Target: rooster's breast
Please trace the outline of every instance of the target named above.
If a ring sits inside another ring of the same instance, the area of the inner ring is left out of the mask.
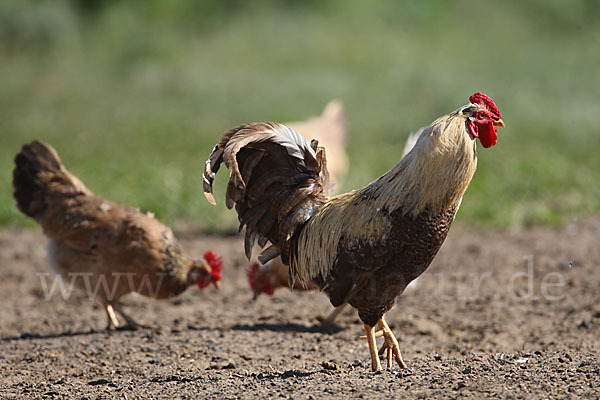
[[[415,218],[405,215],[399,209],[389,214],[391,230],[383,237],[359,241],[344,239],[340,240],[336,260],[327,281],[322,283],[334,306],[348,302],[354,307],[358,309],[361,320],[368,325],[375,325],[385,312],[392,308],[396,297],[401,294],[409,283],[423,273],[433,260],[446,237],[458,207],[452,207],[436,215],[426,210]]]

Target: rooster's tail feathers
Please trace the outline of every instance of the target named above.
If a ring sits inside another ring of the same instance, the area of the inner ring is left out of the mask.
[[[262,248],[268,240],[274,244],[264,251],[259,258],[263,263],[281,254],[285,261],[289,252],[290,240],[302,224],[307,221],[327,197],[326,191],[329,177],[327,172],[325,152],[316,141],[310,143],[298,133],[282,124],[268,122],[241,125],[224,133],[207,160],[203,176],[204,181],[203,186],[205,195],[211,204],[215,204],[212,185],[217,171],[223,161],[230,170],[230,177],[226,192],[226,204],[228,208],[236,207],[240,222],[240,228],[246,225],[245,250],[249,259],[256,239]]]
[[[215,204],[214,198],[212,194],[212,184],[222,162],[231,170],[231,177],[235,186],[242,189],[246,186],[242,177],[236,155],[246,146],[259,148],[267,142],[278,144],[286,149],[289,156],[296,158],[301,162],[310,161],[316,162],[316,155],[315,151],[304,137],[295,131],[282,124],[268,122],[264,123],[243,124],[225,132],[211,153],[205,165],[203,187],[205,195],[211,204]],[[255,164],[259,162],[262,156],[252,156],[252,161],[249,165],[248,175],[250,175]],[[232,204],[227,206],[231,208]]]

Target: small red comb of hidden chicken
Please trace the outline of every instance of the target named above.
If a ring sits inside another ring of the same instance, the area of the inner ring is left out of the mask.
[[[207,251],[204,255],[205,260],[209,265],[211,269],[211,275],[215,282],[220,281],[222,277],[221,273],[222,269],[222,258],[217,256],[211,251]]]
[[[268,295],[274,295],[274,289],[271,283],[266,275],[259,272],[259,264],[255,262],[251,266],[247,273],[248,281],[253,292],[264,293]]]

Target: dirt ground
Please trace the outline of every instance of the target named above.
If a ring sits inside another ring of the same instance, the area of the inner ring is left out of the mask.
[[[210,237],[188,230],[177,232],[186,250],[196,257],[209,249],[224,255],[226,262],[222,290],[193,288],[179,298],[168,301],[155,301],[137,296],[127,297],[124,305],[132,316],[153,328],[136,331],[104,332],[105,313],[82,292],[75,292],[66,302],[58,290],[47,300],[41,280],[53,281],[45,264],[45,239],[39,231],[0,231],[0,399],[27,398],[131,399],[136,398],[293,398],[297,399],[336,398],[549,398],[600,397],[600,218],[594,218],[555,229],[543,228],[521,228],[498,232],[479,232],[455,227],[429,270],[401,296],[387,318],[398,339],[409,370],[390,369],[377,373],[371,372],[366,342],[357,338],[364,332],[355,312],[349,309],[341,315],[335,328],[321,329],[316,318],[332,310],[327,298],[321,293],[290,293],[286,288],[253,302],[246,281],[241,239],[234,237]]]

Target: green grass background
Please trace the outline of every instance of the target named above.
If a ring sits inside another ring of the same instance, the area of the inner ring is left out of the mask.
[[[25,142],[40,138],[56,147],[67,167],[93,190],[109,199],[153,211],[166,223],[184,222],[208,231],[227,231],[236,225],[236,217],[223,206],[225,174],[215,191],[219,206],[211,207],[202,196],[201,172],[208,155],[221,132],[240,123],[265,120],[289,121],[317,114],[331,98],[341,98],[347,107],[351,168],[343,188],[348,190],[367,184],[397,163],[408,133],[465,104],[475,90],[490,94],[500,109],[506,124],[495,147],[479,150],[479,168],[463,202],[458,220],[465,224],[488,228],[531,223],[555,224],[600,212],[600,2],[594,0],[418,1],[373,0],[253,1],[223,1],[143,0],[122,2],[106,0],[54,1],[3,0],[0,4],[0,226],[32,226],[13,205],[11,179],[14,155]]]

